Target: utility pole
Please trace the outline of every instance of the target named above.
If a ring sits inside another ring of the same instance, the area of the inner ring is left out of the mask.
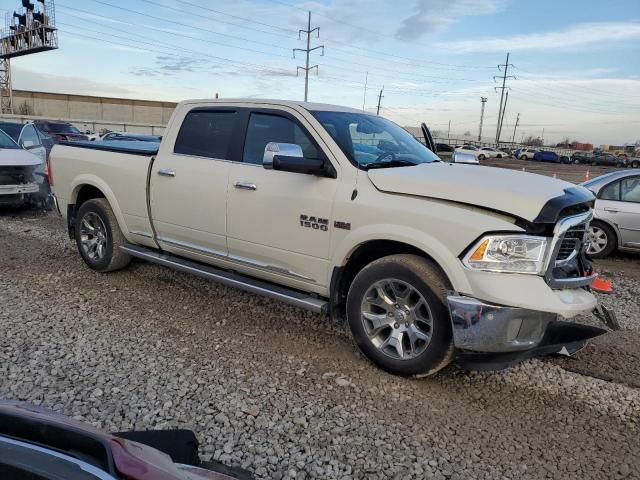
[[[383,97],[383,95],[384,85],[383,85],[379,93],[378,99],[377,110],[377,115],[379,115],[381,104],[381,100]]]
[[[545,130],[543,126],[542,133],[542,138],[541,136],[542,145],[540,145],[544,147],[544,132]]]
[[[447,139],[451,138],[450,137],[451,124],[451,120],[449,120],[448,123],[448,128]]]
[[[318,65],[309,66],[309,61],[310,53],[318,49],[322,50],[321,56],[324,56],[324,45],[317,46],[312,48],[310,46],[310,39],[313,32],[317,32],[317,38],[319,38],[320,27],[311,28],[311,10],[308,13],[308,24],[306,30],[299,30],[299,40],[304,32],[306,36],[306,49],[301,49],[297,48],[293,49],[293,58],[295,58],[295,52],[298,51],[306,53],[306,60],[305,67],[297,66],[296,76],[301,69],[305,72],[305,87],[304,102],[308,101],[308,85],[309,71],[315,68],[317,75],[318,71]]]
[[[512,138],[512,143],[516,142],[515,141],[516,132],[517,128],[519,125],[519,114],[518,112],[516,121],[515,123],[514,130]]]
[[[478,142],[481,142],[482,133],[484,116],[485,109],[485,105],[487,101],[487,97],[481,97],[481,111],[480,122],[479,127]]]
[[[506,110],[507,103],[508,101],[509,91],[507,91],[504,102],[504,106],[500,117],[499,132],[498,130],[497,145],[500,141],[500,139],[504,118],[504,117]]]
[[[498,69],[502,72],[502,67],[504,67],[503,77],[494,76],[494,81],[499,78],[502,78],[502,87],[494,87],[495,92],[499,89],[501,90],[501,95],[500,104],[498,112],[498,122],[496,132],[496,144],[499,143],[499,138],[502,120],[502,114],[504,97],[505,89],[507,89],[506,82],[507,79],[515,79],[515,76],[507,76],[508,67],[513,65],[509,63],[509,53],[507,53],[505,65],[498,65]]]
[[[366,72],[364,88],[363,101],[363,103],[362,110],[365,111],[366,97],[367,88],[368,78],[368,72]]]

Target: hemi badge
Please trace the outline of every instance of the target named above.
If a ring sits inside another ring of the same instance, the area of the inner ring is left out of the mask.
[[[334,221],[334,227],[337,228],[341,229],[350,230],[351,228],[351,223],[338,221]]]

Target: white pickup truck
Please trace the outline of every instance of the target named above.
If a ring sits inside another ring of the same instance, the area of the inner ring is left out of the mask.
[[[102,273],[126,267],[132,256],[195,274],[320,313],[345,318],[360,349],[378,366],[398,375],[429,375],[456,359],[466,368],[497,369],[536,355],[577,351],[590,338],[606,330],[563,320],[594,311],[609,327],[615,324],[607,311],[599,307],[589,287],[594,278],[585,250],[585,232],[592,217],[593,195],[586,189],[551,178],[509,170],[441,162],[438,157],[403,129],[385,118],[333,105],[267,100],[193,100],[178,104],[160,144],[144,142],[75,142],[54,147],[51,160],[55,196],[82,257],[90,268]]]

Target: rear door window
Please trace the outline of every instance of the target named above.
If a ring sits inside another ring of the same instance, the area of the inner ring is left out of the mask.
[[[174,153],[225,160],[231,160],[230,153],[233,133],[237,116],[236,111],[194,110],[187,114],[179,131],[174,148]]]

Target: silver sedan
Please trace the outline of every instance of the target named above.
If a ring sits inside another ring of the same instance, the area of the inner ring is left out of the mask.
[[[595,214],[588,233],[588,242],[587,253],[594,258],[603,258],[616,250],[640,252],[640,171],[634,170],[632,171],[617,171],[600,176],[582,184],[596,195]]]

